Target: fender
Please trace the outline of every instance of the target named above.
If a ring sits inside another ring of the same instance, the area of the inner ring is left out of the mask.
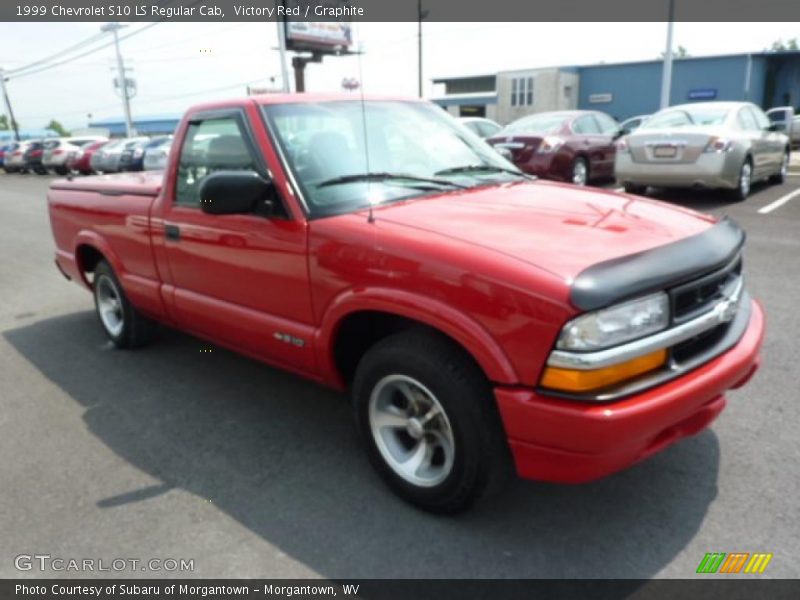
[[[73,253],[82,283],[88,289],[92,292],[92,287],[86,277],[84,267],[78,263],[77,248],[82,245],[88,245],[99,251],[109,263],[119,279],[122,287],[131,304],[148,317],[172,324],[173,320],[167,309],[161,294],[162,282],[138,275],[127,270],[119,256],[111,247],[107,240],[97,233],[90,230],[82,230],[76,236],[73,247]]]
[[[395,289],[367,287],[348,290],[337,296],[326,309],[319,329],[316,334],[315,347],[318,354],[318,362],[325,378],[343,387],[333,359],[333,349],[337,331],[342,320],[351,313],[369,310],[393,314],[423,323],[446,334],[458,342],[469,352],[492,382],[506,384],[519,383],[519,378],[505,353],[483,326],[463,313],[444,303],[416,293]]]

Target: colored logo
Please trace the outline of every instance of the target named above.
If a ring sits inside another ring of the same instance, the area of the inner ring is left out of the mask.
[[[770,553],[706,553],[697,568],[696,572],[703,574],[736,574],[743,573],[750,574],[763,573],[774,555]]]

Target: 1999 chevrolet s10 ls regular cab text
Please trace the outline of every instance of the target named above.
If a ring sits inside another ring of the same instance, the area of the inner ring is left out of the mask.
[[[420,100],[303,94],[264,96],[192,107],[180,124],[166,172],[102,176],[53,182],[48,198],[58,268],[93,292],[100,323],[116,346],[126,349],[144,344],[158,321],[352,394],[355,417],[371,461],[395,492],[414,504],[437,513],[461,511],[515,468],[521,477],[560,482],[585,482],[620,470],[709,425],[725,406],[724,393],[745,383],[757,367],[764,329],[763,311],[742,286],[743,232],[736,224],[647,199],[558,183],[533,181],[439,108]]]

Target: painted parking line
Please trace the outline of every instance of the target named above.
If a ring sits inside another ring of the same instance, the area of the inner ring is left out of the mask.
[[[800,189],[797,189],[781,197],[767,205],[758,210],[758,214],[768,214],[787,203],[794,198],[800,196]]]
[[[614,189],[615,192],[624,192],[625,188],[621,186]]]

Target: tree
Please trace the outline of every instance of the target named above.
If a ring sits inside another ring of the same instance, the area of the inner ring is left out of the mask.
[[[8,116],[4,115],[0,115],[0,130],[8,130],[10,129]]]
[[[800,50],[800,46],[798,42],[797,38],[792,38],[784,42],[781,38],[774,42],[769,50],[771,52],[775,52],[796,51]]]
[[[680,45],[673,52],[673,58],[685,58],[690,56],[686,48]],[[665,54],[663,51],[660,56],[662,59],[665,58]]]
[[[65,137],[70,135],[70,132],[64,128],[62,124],[58,120],[52,119],[46,128],[54,131],[61,137]]]

